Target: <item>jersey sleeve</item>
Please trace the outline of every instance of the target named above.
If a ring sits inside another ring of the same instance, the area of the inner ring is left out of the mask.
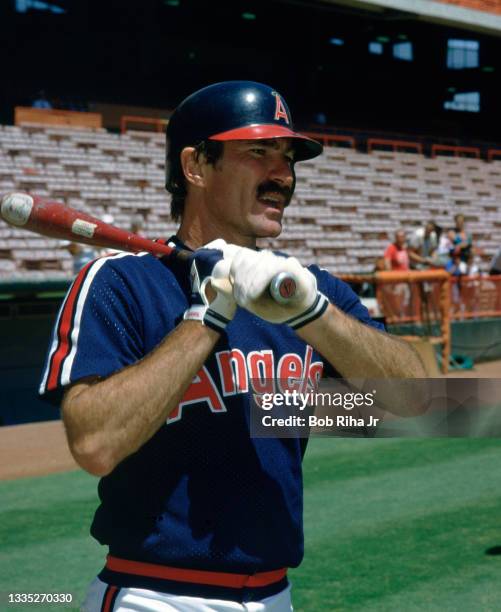
[[[315,265],[309,267],[310,271],[316,276],[318,284],[318,288],[329,300],[333,304],[342,311],[358,320],[362,323],[381,331],[385,331],[385,326],[381,323],[373,320],[370,315],[367,309],[361,302],[359,298],[347,283],[335,277],[325,270]],[[339,375],[326,360],[325,365],[325,374],[328,376],[339,377]]]
[[[39,390],[40,394],[51,403],[58,404],[61,400],[64,388],[80,379],[91,376],[105,377],[135,362],[143,356],[143,349],[140,330],[142,321],[140,309],[127,277],[120,268],[114,264],[114,258],[105,257],[92,262],[83,268],[70,288],[62,305],[55,324]]]

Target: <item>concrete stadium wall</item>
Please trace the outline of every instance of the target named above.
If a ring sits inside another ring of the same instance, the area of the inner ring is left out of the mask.
[[[501,318],[486,318],[476,320],[454,321],[451,325],[451,353],[470,357],[476,362],[483,362],[501,359]],[[389,331],[396,334],[409,335],[423,335],[423,329],[416,329],[414,325],[396,325],[388,326]],[[438,328],[430,330],[434,336],[439,334]],[[501,377],[501,370],[498,375]],[[437,346],[437,353],[439,349]]]
[[[501,359],[501,318],[487,318],[473,321],[456,321],[452,323],[451,336],[451,352],[454,354],[466,355],[479,362]]]
[[[0,387],[2,391],[0,398],[0,424],[7,425],[37,421],[45,421],[59,418],[59,410],[42,401],[38,397],[38,387],[55,315],[37,315],[39,316],[0,319]]]

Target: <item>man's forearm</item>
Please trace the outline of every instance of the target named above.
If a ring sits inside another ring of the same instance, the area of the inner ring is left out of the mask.
[[[426,372],[419,356],[409,344],[386,333],[378,331],[345,314],[331,304],[320,318],[298,330],[299,336],[320,352],[345,379],[393,379],[392,385],[378,383],[378,391],[379,407],[401,415],[415,415],[421,413],[426,400],[426,388],[418,381],[403,381],[399,384],[397,379],[426,378]]]
[[[62,408],[64,421],[71,450],[79,464],[88,471],[97,475],[103,475],[109,472],[123,459],[136,451],[153,436],[182,398],[186,390],[214,347],[219,337],[218,333],[196,322],[184,321],[163,340],[154,351],[137,363],[127,367],[105,379],[74,384],[65,395]]]
[[[347,315],[331,304],[322,317],[298,330],[300,337],[311,345],[325,357],[344,378],[403,378],[426,377],[423,365],[418,355],[409,344],[393,336],[376,330]]]

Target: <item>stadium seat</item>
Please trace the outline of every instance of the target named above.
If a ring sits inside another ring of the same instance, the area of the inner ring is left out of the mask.
[[[478,159],[455,157],[426,158],[419,154],[376,150],[369,155],[353,149],[326,146],[321,157],[298,164],[296,193],[286,213],[284,232],[279,238],[265,244],[297,255],[304,263],[316,261],[334,272],[370,272],[396,229],[402,226],[410,232],[430,218],[445,227],[452,227],[454,214],[463,212],[478,245],[485,251],[483,269],[501,241],[501,214],[498,203],[501,192],[501,160],[488,163]],[[24,190],[66,201],[69,205],[98,216],[110,211],[117,225],[126,227],[139,209],[145,217],[144,233],[150,237],[165,237],[175,231],[176,226],[169,218],[168,197],[164,189],[164,137],[161,133],[132,131],[122,135],[109,133],[102,129],[95,130],[40,126],[0,126],[0,191]],[[0,269],[1,274],[51,274],[71,276],[69,253],[49,244],[27,241],[24,230],[1,226],[0,231],[0,252],[11,253],[15,260]],[[27,270],[26,264],[41,268]],[[10,240],[20,241],[10,246]]]

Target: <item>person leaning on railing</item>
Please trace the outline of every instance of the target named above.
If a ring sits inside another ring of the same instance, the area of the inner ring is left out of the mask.
[[[497,275],[501,275],[501,247],[500,247],[497,252],[492,259],[490,263],[489,270],[489,274],[493,276]]]

